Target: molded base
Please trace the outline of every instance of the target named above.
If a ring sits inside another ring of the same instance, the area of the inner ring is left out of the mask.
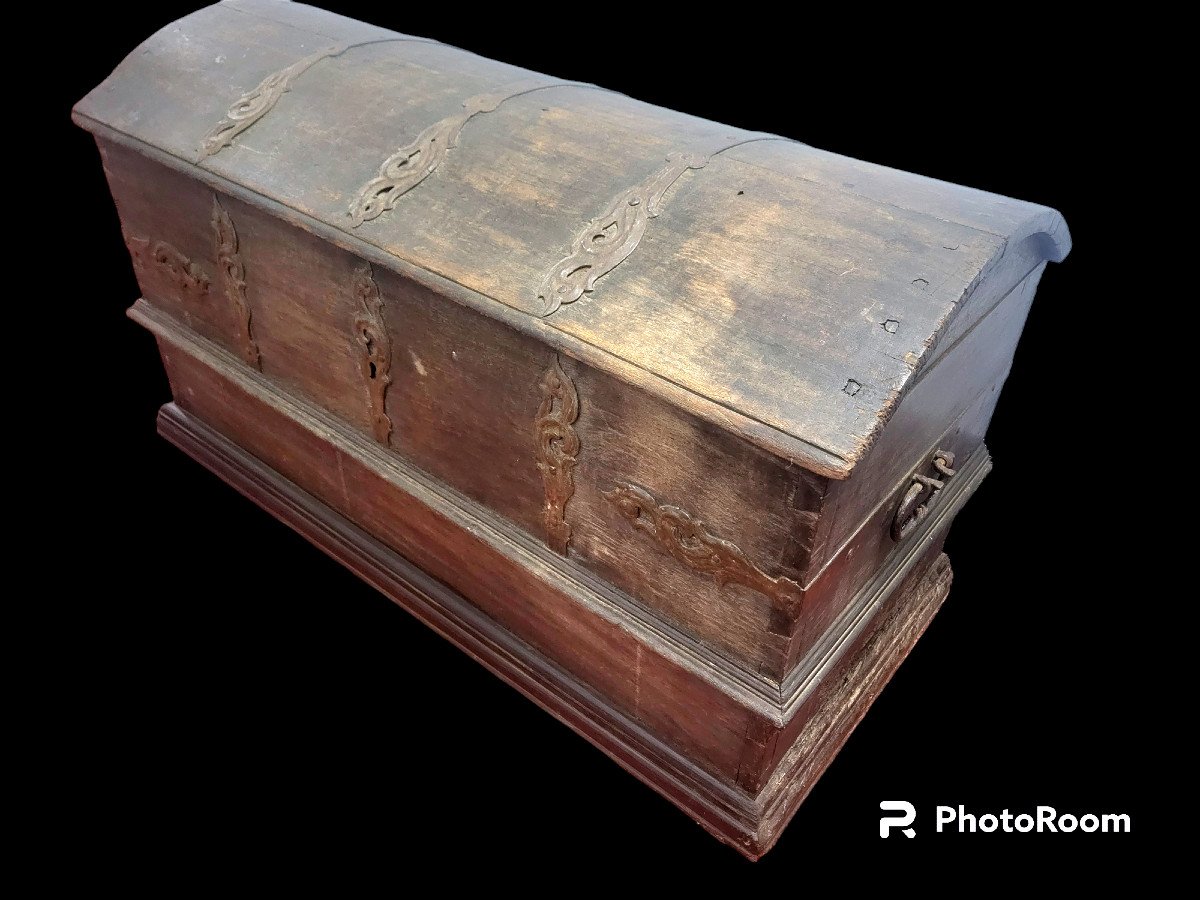
[[[466,598],[435,579],[208,426],[172,403],[161,408],[158,431],[183,451],[348,568],[614,759],[617,763],[678,806],[712,834],[754,860],[767,851],[927,625],[949,592],[951,572],[939,540],[930,539],[930,549],[879,607],[852,656],[821,687],[822,700],[807,720],[787,722],[778,735],[791,744],[763,789],[754,797],[718,780],[606,701],[604,697],[477,610]]]

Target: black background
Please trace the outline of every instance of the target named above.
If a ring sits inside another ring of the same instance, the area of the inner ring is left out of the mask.
[[[1143,705],[1149,679],[1129,659],[1149,603],[1125,575],[1139,531],[1120,519],[1115,434],[1135,416],[1107,388],[1122,369],[1124,310],[1140,301],[1112,271],[1120,254],[1121,191],[1097,190],[1097,169],[1130,165],[1112,143],[1112,109],[1100,102],[1121,61],[1084,55],[1070,30],[975,23],[934,36],[916,19],[897,21],[875,40],[860,33],[864,11],[822,22],[797,9],[780,21],[764,10],[566,6],[549,14],[512,6],[470,14],[454,6],[324,2],[327,8],[566,78],[593,81],[655,103],[747,128],[777,132],[825,149],[1056,207],[1072,228],[1076,248],[1064,264],[1048,267],[988,438],[996,469],[958,519],[947,546],[957,575],[949,601],[767,857],[751,867],[580,739],[154,435],[154,412],[170,397],[151,338],[122,315],[138,292],[91,137],[66,123],[69,107],[151,32],[195,7],[175,2],[124,13],[95,7],[83,12],[70,42],[72,63],[55,71],[58,128],[73,207],[87,235],[63,267],[92,289],[71,309],[88,377],[71,388],[77,454],[69,534],[79,547],[55,582],[83,575],[87,586],[48,609],[90,646],[63,712],[86,740],[72,767],[79,803],[94,826],[119,809],[130,824],[89,830],[96,841],[110,836],[179,874],[214,873],[235,861],[324,860],[348,847],[395,870],[438,864],[447,875],[534,873],[550,862],[568,864],[599,884],[636,863],[706,876],[736,871],[747,887],[776,876],[799,889],[822,868],[859,882],[965,854],[982,862],[975,875],[1009,875],[1046,851],[1064,875],[1083,864],[1119,868],[1157,826],[1142,787],[1144,751],[1158,733]],[[1129,812],[1132,836],[937,835],[932,807],[943,803],[996,812],[1050,804],[1064,811]],[[916,840],[876,836],[881,799],[909,799],[919,807]]]

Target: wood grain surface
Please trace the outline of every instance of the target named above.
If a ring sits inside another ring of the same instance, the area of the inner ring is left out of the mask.
[[[156,335],[175,399],[159,418],[165,436],[474,655],[752,859],[765,852],[947,594],[950,575],[941,547],[954,516],[991,468],[984,437],[1045,265],[1067,254],[1071,238],[1056,211],[851,160],[788,140],[681,115],[590,84],[566,83],[415,36],[400,35],[295,3],[225,0],[159,31],[75,107],[74,120],[94,132],[142,294],[130,315]],[[895,527],[899,507],[937,475],[911,531]]]
[[[324,46],[379,38],[389,33],[296,4],[232,0],[199,11],[152,38],[75,108],[81,125],[108,128],[164,153],[182,170],[199,168],[290,209],[292,218],[323,223],[394,260],[441,276],[488,300],[479,307],[494,317],[504,308],[524,313],[534,331],[558,331],[592,348],[602,369],[622,361],[647,374],[651,390],[680,386],[712,417],[733,411],[725,425],[755,441],[761,425],[790,456],[844,478],[866,454],[927,353],[1009,251],[1029,238],[1041,259],[1060,259],[1070,247],[1063,221],[1052,210],[839,158],[787,140],[754,140],[717,154],[701,169],[685,171],[670,187],[632,254],[581,299],[542,319],[538,288],[584,227],[663,165],[668,156],[756,138],[755,134],[674,113],[607,91],[569,85],[521,94],[470,120],[436,169],[383,215],[354,229],[347,209],[364,184],[395,151],[481,94],[539,80],[537,75],[436,43],[409,41],[367,43],[309,66],[263,117],[219,153],[196,161],[195,146],[241,94]]]
[[[412,280],[383,266],[371,266],[371,283],[379,294],[377,334],[387,336],[388,361],[365,354],[360,335],[364,306],[357,288],[365,262],[232,197],[221,197],[222,208],[237,225],[243,272],[264,374],[370,435],[392,452],[510,520],[531,535],[545,537],[546,489],[535,427],[544,398],[541,386],[549,366],[558,364],[576,393],[571,493],[561,512],[572,533],[565,554],[738,663],[775,680],[782,679],[897,548],[890,536],[889,509],[897,503],[908,476],[942,443],[966,461],[980,445],[1032,297],[1040,267],[988,307],[948,348],[898,411],[870,461],[844,482],[823,479],[570,357],[555,354],[526,335],[449,302]],[[778,598],[746,582],[679,563],[665,543],[645,539],[607,498],[620,485],[631,485],[680,510],[729,545],[766,579],[783,579],[799,587],[801,614],[780,621]],[[118,146],[104,148],[106,164],[127,230],[163,235],[208,266],[220,265],[210,220],[162,216],[151,198],[166,192],[199,209],[209,188]],[[148,300],[234,352],[241,352],[241,325],[225,302],[200,303],[161,271],[138,271]],[[386,418],[379,420],[374,407],[384,401]]]
[[[365,531],[190,414],[171,404],[159,416],[160,433],[267,511],[283,521],[589,741],[719,839],[753,860],[770,851],[778,836],[947,597],[951,574],[939,540],[933,541],[870,617],[848,640],[846,651],[809,697],[807,715],[796,717],[789,731],[763,722],[746,732],[759,740],[737,744],[747,771],[732,785],[715,778],[644,724],[612,704],[604,695],[481,613],[473,603],[387,547]],[[674,685],[680,696],[688,696],[698,683],[691,679]],[[455,698],[469,712],[470,698]]]

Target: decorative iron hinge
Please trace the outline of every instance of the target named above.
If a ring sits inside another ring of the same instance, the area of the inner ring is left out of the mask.
[[[740,547],[714,533],[707,525],[680,507],[662,503],[643,487],[626,482],[617,482],[612,490],[602,494],[634,528],[652,538],[661,549],[692,570],[710,575],[720,588],[730,584],[739,584],[768,598],[774,608],[769,627],[772,633],[791,637],[803,609],[803,591],[797,582],[783,575],[772,576],[755,564]]]
[[[955,455],[949,451],[938,449],[929,464],[940,478],[918,473],[914,473],[897,510],[891,526],[891,536],[896,541],[901,541],[914,531],[928,516],[941,491],[957,472],[953,467]]]

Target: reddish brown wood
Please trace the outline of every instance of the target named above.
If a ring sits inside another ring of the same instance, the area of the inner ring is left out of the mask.
[[[774,777],[749,779],[736,787],[720,782],[664,741],[642,723],[612,705],[603,695],[481,613],[475,605],[398,554],[196,418],[171,403],[159,415],[159,432],[240,492],[291,527],[575,731],[673,803],[712,834],[753,860],[765,854],[941,605],[949,590],[950,569],[938,543],[930,548],[860,636],[811,702],[806,727],[783,733],[769,725],[758,725],[749,744],[736,743],[746,756],[778,765]],[[791,739],[790,754],[762,753]]]
[[[678,649],[665,644],[666,637],[605,609],[606,595],[595,591],[573,571],[551,569],[553,554],[515,536],[498,521],[413,471],[373,461],[368,438],[335,437],[338,428],[296,405],[280,402],[265,389],[237,380],[236,370],[218,357],[197,358],[195,345],[167,332],[159,340],[177,403],[184,411],[235,439],[237,444],[305,490],[325,499],[341,514],[455,590],[471,598],[478,609],[602,693],[613,706],[635,716],[720,779],[732,783],[737,771],[741,737],[753,717],[770,718],[774,713],[764,690],[759,697],[724,686],[719,657],[677,635]]]

